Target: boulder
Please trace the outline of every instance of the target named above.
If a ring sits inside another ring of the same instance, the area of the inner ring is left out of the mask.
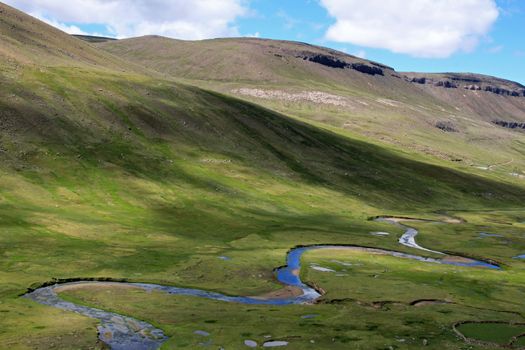
[[[437,123],[436,121],[435,127],[445,132],[458,132],[458,131],[455,125],[450,121],[438,121]]]
[[[435,85],[435,86],[447,88],[457,88],[457,85],[447,80],[441,80],[443,81],[438,81]]]
[[[491,92],[500,95],[510,95],[511,93],[509,90],[502,88],[494,86],[486,86],[484,90],[488,92]]]
[[[472,84],[471,85],[467,85],[466,84],[465,89],[476,91],[482,90],[480,89],[482,88],[478,85]]]
[[[419,84],[426,84],[426,78],[424,77],[420,77],[422,78],[412,78],[411,82]]]

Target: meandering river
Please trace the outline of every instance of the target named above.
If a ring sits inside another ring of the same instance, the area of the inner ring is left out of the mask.
[[[57,293],[62,289],[75,286],[89,285],[112,286],[116,285],[138,288],[148,291],[158,291],[174,295],[185,295],[236,303],[270,305],[281,305],[311,303],[321,296],[317,290],[300,280],[301,258],[306,251],[325,249],[333,249],[355,251],[364,251],[373,254],[381,254],[431,263],[499,269],[497,265],[486,262],[463,257],[447,255],[441,252],[431,250],[420,246],[416,243],[415,238],[418,233],[416,229],[400,224],[401,219],[384,217],[379,217],[376,221],[384,221],[403,227],[405,232],[399,241],[403,245],[442,256],[442,258],[425,257],[384,249],[351,245],[318,245],[298,247],[291,249],[286,256],[286,265],[275,269],[276,278],[282,285],[300,289],[301,294],[294,296],[290,295],[267,298],[243,296],[229,296],[214,292],[203,290],[143,283],[82,281],[63,283],[39,288],[23,296],[42,304],[73,312],[96,319],[100,321],[98,328],[99,339],[115,350],[147,350],[159,348],[168,338],[161,330],[148,323],[129,317],[95,308],[80,305],[61,299]]]

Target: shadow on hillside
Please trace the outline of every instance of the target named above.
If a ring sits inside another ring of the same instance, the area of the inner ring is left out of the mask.
[[[219,187],[231,195],[245,196],[249,195],[203,175],[191,174],[176,165],[165,161],[180,149],[195,162],[201,154],[217,154],[230,158],[245,167],[255,169],[272,177],[278,182],[293,180],[343,193],[375,207],[398,210],[420,208],[432,209],[441,208],[503,207],[521,205],[525,199],[525,189],[520,187],[465,173],[449,168],[410,159],[376,145],[344,137],[268,110],[254,104],[196,88],[173,84],[159,86],[118,81],[118,93],[127,92],[126,99],[115,99],[111,108],[96,97],[86,93],[85,99],[91,110],[87,111],[70,104],[66,114],[56,109],[38,109],[34,106],[45,104],[46,99],[31,95],[25,103],[3,100],[3,120],[15,126],[9,131],[18,138],[60,153],[64,162],[70,162],[72,167],[98,167],[105,162],[132,176],[168,184],[186,183],[204,190],[214,191]],[[80,172],[67,171],[57,174],[81,185],[90,182]],[[95,81],[103,86],[103,76]],[[283,172],[292,176],[282,176]]]

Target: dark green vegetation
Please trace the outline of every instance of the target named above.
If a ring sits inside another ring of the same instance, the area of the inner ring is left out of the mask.
[[[465,336],[469,338],[487,342],[493,342],[502,345],[506,345],[512,342],[513,337],[521,335],[525,333],[525,325],[518,325],[502,323],[464,323],[456,328]]]
[[[193,87],[125,61],[80,40],[72,38],[2,4],[0,10],[0,206],[0,348],[88,348],[97,346],[95,321],[39,305],[18,297],[28,288],[55,278],[108,277],[199,288],[237,295],[257,295],[280,288],[270,271],[283,263],[286,251],[297,244],[344,243],[412,251],[397,244],[401,229],[367,220],[371,216],[389,214],[440,219],[439,209],[465,218],[469,224],[447,225],[418,224],[420,244],[438,250],[494,259],[505,265],[503,271],[471,270],[397,260],[389,257],[337,256],[336,260],[364,263],[341,277],[308,269],[302,272],[307,280],[315,282],[328,291],[317,306],[253,307],[129,290],[82,290],[66,292],[68,297],[149,321],[173,337],[165,346],[193,348],[202,340],[192,332],[199,329],[211,332],[215,344],[240,349],[244,339],[264,340],[264,335],[290,341],[289,349],[322,348],[418,348],[425,343],[436,349],[467,347],[452,333],[452,323],[465,319],[523,321],[524,261],[511,258],[525,251],[525,214],[521,209],[525,196],[524,182],[500,172],[471,172],[468,167],[392,145],[387,146],[360,135],[306,118],[291,113],[286,114],[222,94]],[[312,253],[307,259],[345,272],[322,253]],[[412,300],[423,299],[448,299],[454,303],[412,307]],[[523,154],[525,142],[520,133],[512,143],[516,155]],[[478,231],[496,232],[504,236],[479,239]],[[388,237],[371,236],[370,231],[391,231]],[[374,307],[374,302],[393,301],[385,307]],[[308,320],[300,317],[307,314],[320,314]],[[221,254],[232,260],[220,261]]]

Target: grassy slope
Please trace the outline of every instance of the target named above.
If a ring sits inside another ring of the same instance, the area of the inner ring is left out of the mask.
[[[341,107],[305,102],[295,102],[240,96],[240,97],[307,121],[313,121],[365,136],[373,142],[430,155],[441,159],[459,161],[461,166],[467,167],[506,163],[512,160],[510,164],[492,169],[502,177],[509,177],[509,172],[516,169],[521,172],[525,169],[523,153],[524,133],[497,128],[489,122],[494,119],[513,120],[520,121],[525,120],[525,98],[501,96],[486,92],[442,88],[409,83],[400,78],[403,74],[385,69],[385,76],[371,76],[347,69],[336,69],[309,62],[295,57],[306,52],[331,55],[351,63],[367,63],[363,60],[338,52],[305,44],[249,38],[204,40],[195,42],[175,40],[158,37],[141,37],[100,44],[103,49],[158,71],[167,76],[173,76],[197,85],[231,94],[233,90],[244,87],[293,92],[306,91],[322,91],[345,97],[348,105]],[[446,133],[435,127],[437,121],[453,124],[458,132]],[[483,77],[487,81],[508,88],[509,82],[501,83],[497,78]]]
[[[93,50],[88,44],[67,41],[65,36],[37,22],[38,34],[41,38],[59,37],[42,45],[23,40],[22,49],[42,56],[41,65],[16,56],[1,61],[0,218],[0,281],[0,347],[19,348],[88,348],[95,345],[94,321],[40,306],[17,297],[29,286],[55,278],[82,277],[118,277],[210,289],[233,294],[255,294],[277,288],[270,270],[282,263],[285,252],[292,245],[314,243],[350,243],[399,248],[395,238],[381,240],[368,234],[372,230],[393,230],[385,225],[366,221],[368,216],[386,213],[429,215],[432,210],[457,208],[502,209],[521,205],[525,188],[456,170],[443,163],[389,149],[300,122],[256,105],[211,92],[146,76],[111,56],[101,56],[96,62],[61,55],[77,45],[85,52]],[[223,306],[200,300],[180,299],[192,312],[177,320],[190,328],[204,321],[193,316],[213,307],[236,320],[247,308],[234,305]],[[280,321],[288,334],[305,333],[294,321],[301,309],[280,309]],[[486,255],[513,264],[512,256],[524,246],[518,235],[510,251],[486,250]],[[161,303],[128,312],[137,315],[155,312],[158,305],[168,311],[181,306]],[[326,344],[341,331],[328,322],[332,330],[317,340]],[[451,249],[449,242],[439,242],[440,231],[432,233],[436,249]],[[244,317],[252,331],[261,325],[257,314]],[[168,319],[157,322],[173,334],[179,327]],[[379,334],[380,326],[362,329],[368,340]],[[350,307],[338,315],[344,320],[359,310]],[[19,14],[23,21],[4,24],[3,28],[31,21]],[[223,253],[234,258],[226,263],[217,258]],[[456,251],[467,252],[471,247],[458,244]],[[273,310],[259,310],[271,320]],[[329,314],[335,310],[325,305],[322,312]],[[342,347],[348,342],[347,335],[339,342]],[[459,242],[468,242],[469,237],[462,235]],[[237,341],[224,335],[226,343]],[[119,62],[119,70],[114,70],[114,62]],[[454,341],[448,333],[446,342]]]

